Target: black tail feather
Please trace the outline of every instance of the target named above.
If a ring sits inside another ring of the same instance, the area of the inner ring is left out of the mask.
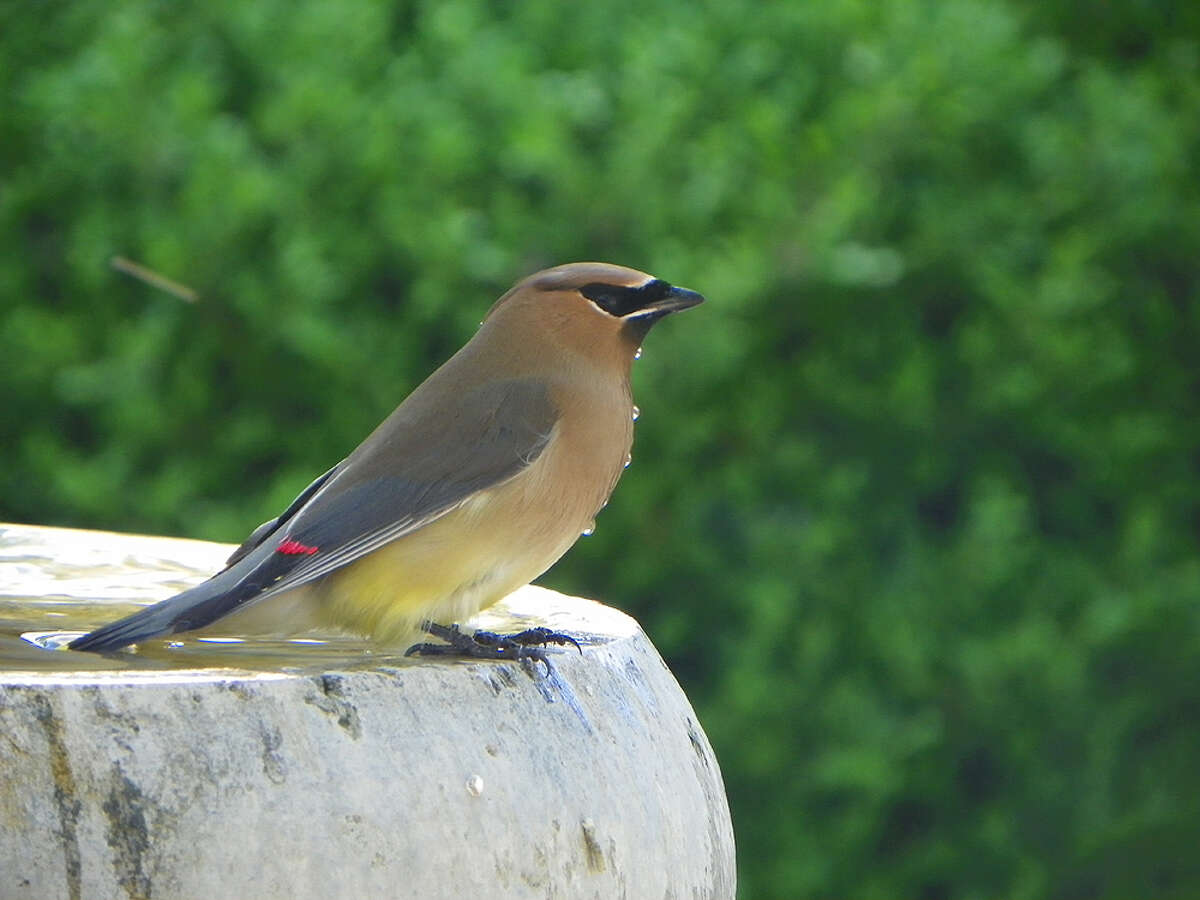
[[[148,639],[204,627],[229,613],[261,591],[260,585],[241,580],[245,570],[239,567],[224,570],[209,580],[179,594],[101,627],[70,642],[67,648],[80,651],[107,652]],[[252,565],[248,560],[245,569]]]
[[[72,650],[96,652],[108,652],[144,640],[173,632],[177,630],[169,619],[165,621],[159,609],[160,604],[139,611],[129,616],[101,627],[70,642],[67,646]]]

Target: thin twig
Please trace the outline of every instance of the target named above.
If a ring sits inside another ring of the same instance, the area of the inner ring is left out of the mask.
[[[111,267],[152,286],[172,294],[182,300],[189,302],[195,302],[199,296],[195,290],[160,274],[148,268],[121,256],[113,256],[110,260]]]

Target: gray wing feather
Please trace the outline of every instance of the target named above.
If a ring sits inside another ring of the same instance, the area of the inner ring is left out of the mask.
[[[264,598],[321,578],[459,507],[478,492],[498,486],[521,472],[540,456],[552,438],[558,415],[542,382],[534,379],[514,379],[491,383],[458,398],[453,411],[440,422],[421,421],[430,414],[410,416],[402,406],[350,456],[327,474],[304,504],[270,533],[273,543],[291,539],[318,550],[261,593]]]
[[[248,555],[294,516],[323,485],[339,467],[335,465],[312,482],[297,496],[283,513],[259,525],[241,545],[230,555],[225,564],[226,568],[232,566]]]

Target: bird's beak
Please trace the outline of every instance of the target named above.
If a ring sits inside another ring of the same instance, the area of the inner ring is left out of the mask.
[[[699,293],[679,287],[671,287],[668,293],[663,297],[627,314],[623,318],[627,320],[639,320],[653,322],[669,314],[696,306],[706,299]]]

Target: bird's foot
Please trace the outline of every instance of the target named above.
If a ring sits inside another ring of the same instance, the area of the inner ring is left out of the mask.
[[[501,634],[485,631],[478,631],[468,634],[460,630],[457,624],[446,626],[431,622],[422,624],[423,631],[447,643],[418,643],[408,648],[404,655],[453,656],[481,659],[516,660],[529,667],[534,662],[541,662],[549,673],[551,666],[549,659],[542,648],[549,644],[572,645],[582,652],[579,642],[568,635],[542,627],[531,628],[514,634]]]

